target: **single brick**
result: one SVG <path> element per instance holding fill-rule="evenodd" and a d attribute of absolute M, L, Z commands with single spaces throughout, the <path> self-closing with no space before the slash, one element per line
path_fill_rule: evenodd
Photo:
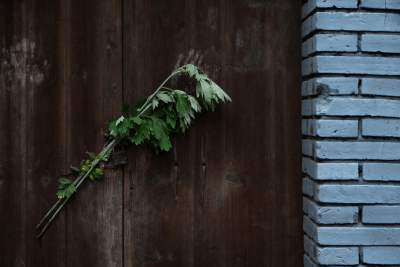
<path fill-rule="evenodd" d="M 362 223 L 381 224 L 399 224 L 400 222 L 400 206 L 364 206 L 362 212 Z"/>
<path fill-rule="evenodd" d="M 382 75 L 400 75 L 400 58 L 386 57 L 376 57 L 366 56 L 362 57 L 358 56 L 316 56 L 302 61 L 302 72 L 303 76 L 320 73 L 337 74 L 359 74 Z M 400 20 L 400 15 L 398 19 Z"/>
<path fill-rule="evenodd" d="M 400 164 L 392 163 L 363 163 L 363 178 L 364 180 L 373 181 L 400 181 Z"/>
<path fill-rule="evenodd" d="M 358 137 L 358 120 L 318 120 L 310 119 L 307 124 L 308 130 L 308 135 L 314 136 L 325 137 Z"/>
<path fill-rule="evenodd" d="M 367 8 L 386 9 L 390 9 L 399 10 L 400 8 L 400 1 L 398 0 L 361 0 L 361 4 L 360 7 Z"/>
<path fill-rule="evenodd" d="M 313 100 L 303 100 L 302 103 L 302 110 L 301 114 L 304 116 L 310 116 L 312 113 L 312 106 L 311 106 L 313 102 Z"/>
<path fill-rule="evenodd" d="M 303 229 L 309 237 L 311 237 L 314 241 L 320 245 L 329 245 L 348 246 L 367 245 L 365 246 L 374 245 L 400 245 L 400 228 L 390 227 L 355 227 L 333 226 L 334 227 L 326 226 L 317 226 L 308 216 L 304 216 L 303 223 Z"/>
<path fill-rule="evenodd" d="M 303 57 L 307 57 L 309 55 L 316 52 L 357 52 L 357 35 L 335 34 L 318 34 L 313 36 L 303 43 L 302 48 L 302 53 Z"/>
<path fill-rule="evenodd" d="M 311 197 L 313 197 L 314 187 L 314 182 L 308 178 L 303 178 L 302 188 L 302 192 L 307 195 Z"/>
<path fill-rule="evenodd" d="M 400 53 L 400 35 L 394 35 L 372 34 L 364 34 L 363 36 L 362 34 L 361 45 L 361 51 L 372 52 L 396 53 Z"/>
<path fill-rule="evenodd" d="M 302 134 L 304 135 L 308 135 L 308 125 L 307 127 L 308 120 L 306 119 L 302 119 Z"/>
<path fill-rule="evenodd" d="M 398 119 L 384 119 L 368 118 L 362 120 L 362 135 L 365 136 L 372 136 L 393 137 L 400 137 L 400 120 Z"/>
<path fill-rule="evenodd" d="M 367 264 L 377 264 L 381 265 L 386 264 L 400 264 L 400 247 L 375 246 L 371 247 L 363 247 L 362 250 L 362 261 Z"/>
<path fill-rule="evenodd" d="M 303 197 L 303 211 L 314 221 L 319 224 L 347 224 L 358 223 L 358 207 L 352 206 L 342 206 L 344 207 L 336 206 L 320 206 L 313 201 Z"/>
<path fill-rule="evenodd" d="M 304 139 L 302 145 L 303 154 L 321 159 L 349 159 L 362 160 L 366 159 L 373 160 L 400 160 L 400 143 L 396 142 L 385 142 L 351 141 L 347 142 L 333 141 L 315 141 Z"/>
<path fill-rule="evenodd" d="M 302 163 L 302 168 L 303 172 L 308 174 L 311 177 L 316 180 L 358 180 L 359 176 L 358 171 L 358 163 L 318 163 L 308 158 L 304 157 Z"/>
<path fill-rule="evenodd" d="M 313 151 L 315 148 L 315 141 L 308 139 L 303 139 L 302 142 L 302 153 L 309 156 L 312 156 L 316 153 Z"/>
<path fill-rule="evenodd" d="M 356 204 L 360 203 L 373 204 L 395 204 L 400 203 L 400 186 L 392 185 L 346 185 L 324 184 L 320 185 L 318 184 L 314 184 L 314 199 L 319 202 L 326 203 L 343 203 Z"/>
<path fill-rule="evenodd" d="M 306 112 L 308 116 L 312 115 L 323 116 L 366 116 L 393 117 L 400 117 L 400 100 L 382 99 L 373 99 L 353 98 L 331 97 L 326 98 L 319 98 L 308 100 L 306 104 L 308 105 L 302 108 L 307 108 Z"/>
<path fill-rule="evenodd" d="M 318 264 L 327 265 L 354 265 L 359 263 L 359 251 L 358 247 L 321 247 L 316 244 L 313 240 L 309 238 L 305 235 L 304 238 L 304 250 L 312 260 Z"/>
<path fill-rule="evenodd" d="M 302 17 L 303 19 L 307 16 L 313 11 L 317 8 L 352 8 L 356 9 L 357 7 L 358 1 L 356 0 L 309 0 L 302 8 Z"/>
<path fill-rule="evenodd" d="M 311 260 L 307 255 L 308 254 L 304 254 L 303 257 L 303 261 L 304 267 L 318 267 L 321 265 L 318 265 Z"/>
<path fill-rule="evenodd" d="M 307 81 L 303 82 L 302 88 L 303 96 L 312 95 L 316 95 L 320 94 L 325 95 L 343 95 L 358 94 L 358 86 L 359 78 L 346 78 L 336 77 L 334 78 L 321 78 L 311 79 Z"/>
<path fill-rule="evenodd" d="M 317 12 L 305 21 L 302 26 L 302 37 L 304 37 L 312 32 L 316 30 L 350 31 L 366 31 L 379 32 L 383 31 L 388 32 L 398 32 L 400 27 L 400 14 L 382 13 L 378 13 L 356 12 L 352 13 L 342 12 Z"/>
<path fill-rule="evenodd" d="M 303 81 L 302 83 L 302 87 L 301 92 L 302 96 L 307 96 L 307 85 L 308 81 Z"/>
<path fill-rule="evenodd" d="M 371 78 L 363 78 L 362 80 L 361 93 L 364 95 L 373 95 L 394 96 L 400 96 L 400 80 L 398 79 L 391 79 Z"/>

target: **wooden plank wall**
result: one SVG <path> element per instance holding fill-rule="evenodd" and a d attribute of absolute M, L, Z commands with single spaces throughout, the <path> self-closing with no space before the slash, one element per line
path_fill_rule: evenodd
<path fill-rule="evenodd" d="M 0 0 L 1 65 L 0 69 L 0 238 L 0 266 L 302 266 L 301 147 L 300 115 L 301 53 L 301 0 L 202 0 L 180 1 L 142 0 L 54 0 Z M 157 155 L 146 145 L 128 148 L 129 163 L 122 168 L 108 170 L 101 181 L 86 180 L 40 240 L 35 226 L 57 200 L 55 195 L 61 171 L 67 171 L 69 165 L 77 165 L 86 156 L 85 151 L 99 152 L 105 140 L 101 135 L 108 120 L 119 115 L 122 100 L 131 103 L 152 93 L 172 70 L 187 63 L 198 65 L 232 97 L 233 102 L 218 107 L 214 113 L 201 113 L 185 136 L 171 136 L 173 147 L 170 152 Z M 167 85 L 193 94 L 195 85 L 187 76 L 181 75 L 171 80 Z"/>

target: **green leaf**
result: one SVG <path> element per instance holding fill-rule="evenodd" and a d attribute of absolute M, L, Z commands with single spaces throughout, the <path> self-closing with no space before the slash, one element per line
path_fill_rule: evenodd
<path fill-rule="evenodd" d="M 217 95 L 219 99 L 221 99 L 224 103 L 226 98 L 228 100 L 231 101 L 231 99 L 217 84 L 211 81 L 211 87 L 216 95 Z"/>
<path fill-rule="evenodd" d="M 175 128 L 177 118 L 176 120 L 176 118 L 172 118 L 169 116 L 167 116 L 167 123 L 171 125 L 172 128 Z"/>
<path fill-rule="evenodd" d="M 201 107 L 197 100 L 192 96 L 188 95 L 188 99 L 190 103 L 192 108 L 197 112 L 201 112 Z"/>
<path fill-rule="evenodd" d="M 164 150 L 165 151 L 169 151 L 169 150 L 172 146 L 168 135 L 168 131 L 164 129 L 163 130 L 161 133 L 161 138 L 159 143 L 160 149 Z"/>
<path fill-rule="evenodd" d="M 122 106 L 121 113 L 127 115 L 125 116 L 129 116 L 129 104 L 125 102 L 121 104 L 123 105 Z"/>
<path fill-rule="evenodd" d="M 160 140 L 161 136 L 162 128 L 161 124 L 160 124 L 155 120 L 153 118 L 153 133 L 156 139 L 159 140 Z"/>
<path fill-rule="evenodd" d="M 70 168 L 74 171 L 79 172 L 79 169 L 71 165 L 70 164 Z"/>
<path fill-rule="evenodd" d="M 174 99 L 169 95 L 165 93 L 158 93 L 157 96 L 159 99 L 166 103 L 173 102 L 174 102 Z"/>
<path fill-rule="evenodd" d="M 136 117 L 129 118 L 135 123 L 135 124 L 140 125 L 142 121 L 137 115 Z"/>
<path fill-rule="evenodd" d="M 129 131 L 129 129 L 133 127 L 132 122 L 131 120 L 127 119 L 126 119 L 121 122 L 121 123 L 117 125 L 117 129 L 123 134 L 127 134 Z"/>
<path fill-rule="evenodd" d="M 159 118 L 164 116 L 165 114 L 163 110 L 161 109 L 157 109 L 153 114 L 151 117 Z"/>
<path fill-rule="evenodd" d="M 116 126 L 117 126 L 122 122 L 123 122 L 125 118 L 123 117 L 125 116 L 121 116 L 116 122 Z"/>
<path fill-rule="evenodd" d="M 139 145 L 143 141 L 145 137 L 148 138 L 150 137 L 150 128 L 149 123 L 147 120 L 143 120 L 142 123 L 139 128 L 134 138 L 133 139 L 136 145 Z"/>
<path fill-rule="evenodd" d="M 93 153 L 88 151 L 86 152 L 92 159 L 96 160 L 97 158 L 97 156 Z"/>
<path fill-rule="evenodd" d="M 110 120 L 107 124 L 107 127 L 110 132 L 114 131 L 117 132 L 117 128 L 116 124 L 117 118 L 114 118 L 114 120 Z"/>
<path fill-rule="evenodd" d="M 60 183 L 64 185 L 68 185 L 72 183 L 73 182 L 68 179 L 64 178 L 60 178 L 59 181 Z"/>
<path fill-rule="evenodd" d="M 158 106 L 159 102 L 155 97 L 152 99 L 152 106 L 153 110 Z"/>

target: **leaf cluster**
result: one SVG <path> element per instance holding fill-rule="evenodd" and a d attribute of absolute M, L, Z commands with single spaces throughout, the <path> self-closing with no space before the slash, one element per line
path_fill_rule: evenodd
<path fill-rule="evenodd" d="M 147 98 L 141 99 L 136 102 L 130 114 L 130 108 L 128 103 L 123 103 L 121 111 L 123 115 L 108 122 L 107 126 L 109 131 L 121 139 L 122 144 L 127 145 L 131 143 L 138 145 L 145 142 L 154 147 L 157 154 L 159 150 L 169 151 L 172 146 L 169 136 L 172 133 L 184 133 L 194 121 L 195 117 L 195 113 L 200 113 L 203 108 L 214 111 L 215 105 L 226 100 L 231 101 L 230 97 L 201 70 L 192 64 L 188 64 L 175 71 L 170 77 L 175 74 L 182 72 L 188 73 L 190 77 L 196 78 L 196 96 L 192 96 L 183 91 L 169 88 L 161 86 L 154 94 Z"/>

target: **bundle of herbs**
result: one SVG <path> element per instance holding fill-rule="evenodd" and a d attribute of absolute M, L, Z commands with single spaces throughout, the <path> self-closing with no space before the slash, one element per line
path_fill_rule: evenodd
<path fill-rule="evenodd" d="M 184 133 L 194 121 L 195 117 L 195 113 L 200 113 L 203 108 L 214 111 L 215 105 L 226 100 L 231 101 L 230 97 L 200 69 L 192 64 L 188 64 L 174 71 L 151 96 L 137 101 L 134 105 L 131 114 L 129 104 L 123 102 L 121 111 L 122 116 L 115 118 L 107 123 L 107 127 L 110 133 L 107 135 L 109 139 L 107 143 L 103 146 L 103 150 L 97 155 L 87 151 L 92 160 L 83 160 L 79 167 L 70 166 L 72 170 L 79 174 L 75 182 L 65 178 L 59 179 L 60 184 L 57 195 L 59 199 L 56 203 L 44 217 L 38 225 L 37 228 L 50 216 L 55 208 L 58 207 L 41 232 L 38 237 L 42 235 L 52 221 L 73 194 L 87 177 L 93 180 L 102 178 L 104 169 L 95 167 L 101 162 L 108 161 L 116 144 L 128 145 L 131 143 L 138 145 L 144 142 L 152 146 L 157 154 L 160 150 L 169 151 L 171 147 L 171 142 L 169 137 L 170 133 Z M 196 96 L 192 96 L 181 90 L 174 90 L 164 86 L 169 79 L 179 73 L 188 73 L 190 77 L 194 77 L 196 81 Z"/>

